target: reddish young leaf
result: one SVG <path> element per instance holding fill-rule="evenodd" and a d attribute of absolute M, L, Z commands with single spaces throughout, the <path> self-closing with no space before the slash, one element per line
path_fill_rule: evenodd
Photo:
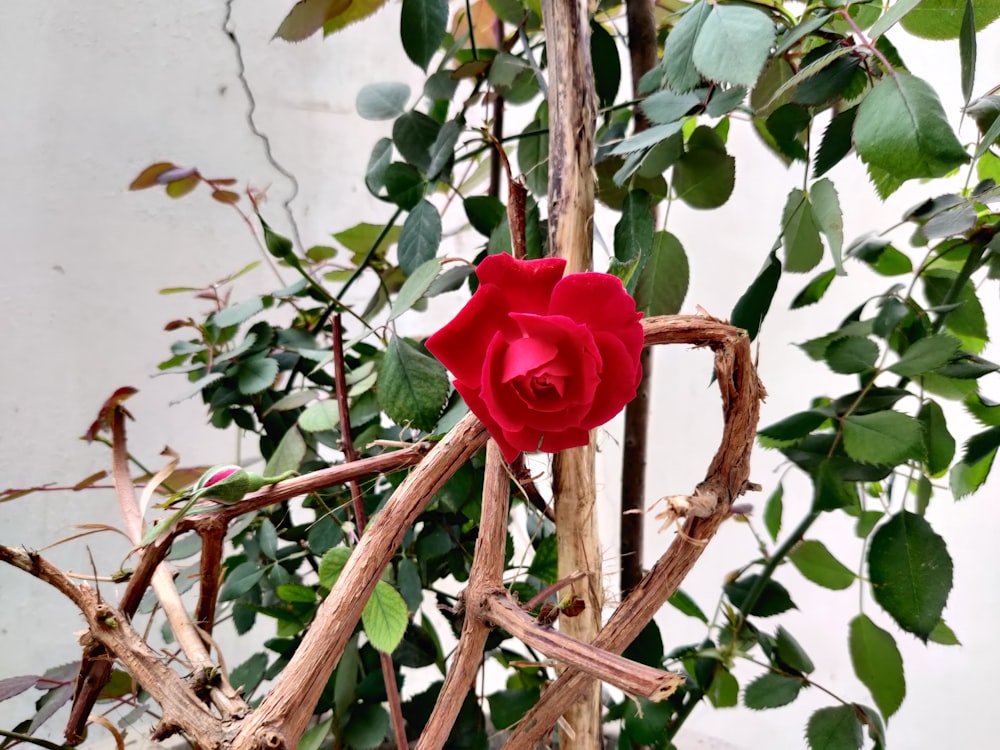
<path fill-rule="evenodd" d="M 177 167 L 171 162 L 158 162 L 147 167 L 129 184 L 129 190 L 133 191 L 145 189 L 159 185 L 158 179 L 160 175 Z"/>
<path fill-rule="evenodd" d="M 240 195 L 235 192 L 227 190 L 219 190 L 217 189 L 213 191 L 212 196 L 217 201 L 228 204 L 236 204 L 240 199 Z"/>
<path fill-rule="evenodd" d="M 133 417 L 121 406 L 122 402 L 138 392 L 134 387 L 119 387 L 101 406 L 98 416 L 85 433 L 84 437 L 89 443 L 94 440 L 102 429 L 110 427 L 112 415 L 116 409 L 122 408 L 124 413 L 128 418 Z"/>

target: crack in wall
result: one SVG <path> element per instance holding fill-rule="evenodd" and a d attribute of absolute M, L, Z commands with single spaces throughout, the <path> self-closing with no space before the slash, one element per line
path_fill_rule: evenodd
<path fill-rule="evenodd" d="M 291 207 L 292 203 L 300 193 L 299 183 L 295 175 L 276 159 L 273 153 L 270 137 L 256 125 L 255 115 L 257 110 L 257 101 L 246 75 L 246 68 L 242 46 L 236 35 L 233 23 L 233 7 L 235 0 L 226 0 L 222 31 L 229 39 L 234 49 L 237 65 L 237 78 L 248 102 L 248 107 L 245 118 L 250 130 L 262 143 L 266 160 L 276 171 L 290 183 L 292 189 L 290 194 L 281 204 L 287 217 L 295 245 L 301 250 L 305 249 L 301 239 L 297 221 Z"/>

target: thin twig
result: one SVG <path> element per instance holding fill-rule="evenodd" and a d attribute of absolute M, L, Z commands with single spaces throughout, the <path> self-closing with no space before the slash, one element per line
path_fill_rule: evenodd
<path fill-rule="evenodd" d="M 335 388 L 340 418 L 341 448 L 344 454 L 346 463 L 358 461 L 359 455 L 353 443 L 351 432 L 350 411 L 348 404 L 341 315 L 337 312 L 332 319 L 333 359 L 335 379 Z M 387 696 L 395 742 L 398 748 L 406 748 L 408 745 L 394 665 L 390 653 L 379 652 L 380 665 Z M 355 519 L 359 534 L 363 532 L 368 523 L 360 485 L 357 479 L 352 479 L 348 483 L 350 489 Z"/>

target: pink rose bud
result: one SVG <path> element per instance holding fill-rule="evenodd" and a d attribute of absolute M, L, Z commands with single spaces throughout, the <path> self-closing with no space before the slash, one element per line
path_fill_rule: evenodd
<path fill-rule="evenodd" d="M 254 488 L 250 475 L 239 465 L 218 465 L 205 472 L 193 488 L 195 496 L 215 499 L 225 503 L 235 502 L 243 497 L 249 491 Z"/>
<path fill-rule="evenodd" d="M 216 484 L 226 479 L 235 473 L 242 470 L 242 467 L 233 465 L 234 466 L 226 466 L 212 470 L 212 474 L 205 479 L 201 486 L 206 487 Z"/>
<path fill-rule="evenodd" d="M 480 285 L 470 301 L 455 318 L 426 341 L 427 348 L 454 374 L 454 385 L 472 412 L 481 420 L 509 462 L 522 451 L 556 452 L 589 443 L 589 431 L 613 418 L 634 397 L 642 374 L 639 358 L 643 345 L 643 331 L 634 301 L 617 277 L 601 273 L 580 273 L 563 276 L 566 260 L 554 258 L 524 261 L 502 254 L 485 257 L 476 270 Z"/>

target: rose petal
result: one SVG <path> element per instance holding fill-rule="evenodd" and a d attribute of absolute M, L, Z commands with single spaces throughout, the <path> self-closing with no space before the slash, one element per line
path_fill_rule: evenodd
<path fill-rule="evenodd" d="M 581 273 L 568 275 L 558 283 L 553 291 L 549 310 L 551 314 L 565 315 L 580 323 L 588 325 L 593 331 L 613 331 L 622 341 L 631 357 L 637 357 L 643 346 L 642 326 L 638 322 L 643 315 L 635 311 L 635 301 L 624 289 L 619 279 L 605 273 Z"/>
<path fill-rule="evenodd" d="M 525 337 L 510 343 L 505 353 L 501 378 L 502 382 L 508 382 L 517 377 L 549 364 L 558 353 L 558 349 L 553 342 L 536 338 Z"/>
<path fill-rule="evenodd" d="M 532 339 L 551 341 L 557 348 L 559 354 L 535 374 L 549 373 L 553 375 L 567 376 L 566 383 L 568 387 L 561 395 L 568 405 L 591 401 L 599 380 L 602 365 L 600 352 L 589 329 L 564 316 L 559 315 L 541 316 L 518 313 L 511 313 L 510 317 L 518 326 L 525 337 Z"/>
<path fill-rule="evenodd" d="M 574 428 L 570 428 L 557 432 L 545 433 L 541 441 L 540 449 L 546 452 L 553 453 L 572 448 L 583 446 L 589 444 L 589 430 Z"/>
<path fill-rule="evenodd" d="M 512 445 L 506 436 L 505 432 L 493 417 L 490 409 L 482 399 L 478 389 L 455 380 L 455 387 L 469 408 L 483 424 L 490 435 L 496 442 L 508 462 L 512 462 L 522 450 Z"/>
<path fill-rule="evenodd" d="M 632 357 L 620 339 L 608 332 L 595 332 L 595 340 L 601 352 L 604 365 L 599 384 L 593 397 L 590 411 L 582 424 L 588 428 L 596 427 L 604 424 L 618 414 L 635 397 L 638 383 L 641 378 L 641 367 L 637 355 Z"/>
<path fill-rule="evenodd" d="M 428 350 L 460 381 L 476 388 L 480 387 L 484 360 L 491 341 L 503 328 L 512 326 L 507 316 L 508 308 L 502 291 L 493 286 L 481 286 L 469 301 L 450 322 L 427 339 L 425 343 Z"/>
<path fill-rule="evenodd" d="M 482 285 L 493 285 L 500 288 L 504 296 L 508 311 L 542 314 L 547 313 L 553 289 L 563 276 L 566 263 L 565 259 L 553 258 L 527 261 L 518 260 L 507 254 L 488 255 L 478 266 L 476 273 Z"/>

